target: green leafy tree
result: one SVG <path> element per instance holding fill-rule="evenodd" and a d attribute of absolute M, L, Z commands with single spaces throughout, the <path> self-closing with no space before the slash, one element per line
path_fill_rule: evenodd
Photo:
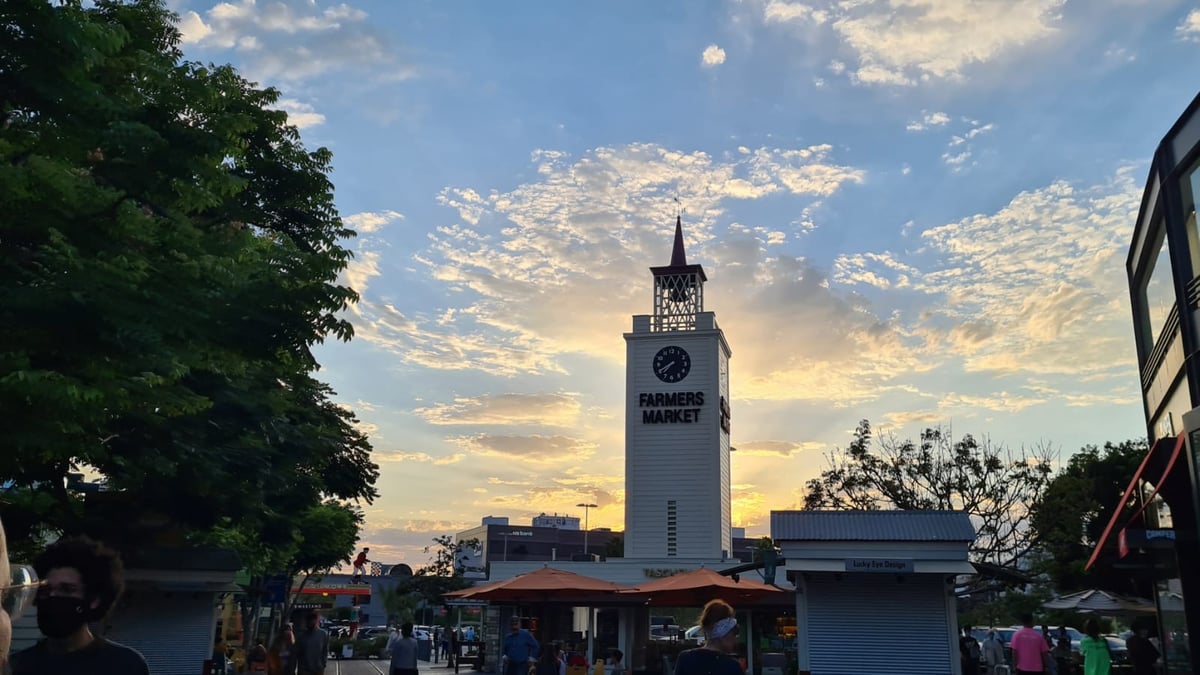
<path fill-rule="evenodd" d="M 624 536 L 613 535 L 606 541 L 604 549 L 604 554 L 606 558 L 624 558 Z"/>
<path fill-rule="evenodd" d="M 432 545 L 425 548 L 425 552 L 431 555 L 429 563 L 415 572 L 413 576 L 397 586 L 398 591 L 413 597 L 418 604 L 423 604 L 426 608 L 441 607 L 443 594 L 469 587 L 471 583 L 464 578 L 461 562 L 466 551 L 479 546 L 478 540 L 472 539 L 456 542 L 451 534 L 434 537 Z"/>
<path fill-rule="evenodd" d="M 1119 503 L 1129 481 L 1148 452 L 1147 441 L 1141 439 L 1107 444 L 1102 448 L 1092 445 L 1086 446 L 1072 456 L 1064 469 L 1055 476 L 1040 500 L 1033 506 L 1030 524 L 1044 556 L 1038 565 L 1060 591 L 1102 588 L 1124 593 L 1131 592 L 1128 571 L 1113 570 L 1111 559 L 1102 557 L 1091 571 L 1085 571 L 1084 566 L 1116 509 L 1128 511 L 1136 508 L 1134 497 L 1126 504 Z"/>
<path fill-rule="evenodd" d="M 344 504 L 330 501 L 310 508 L 294 521 L 298 539 L 286 568 L 289 581 L 289 601 L 283 616 L 290 616 L 291 608 L 311 578 L 329 573 L 337 566 L 350 563 L 363 521 L 363 516 L 359 511 Z M 290 584 L 299 576 L 301 582 L 293 589 Z"/>
<path fill-rule="evenodd" d="M 415 620 L 417 606 L 420 601 L 420 595 L 409 588 L 399 585 L 394 587 L 384 588 L 381 592 L 381 599 L 389 621 L 398 624 Z"/>
<path fill-rule="evenodd" d="M 1031 505 L 1040 499 L 1051 481 L 1056 452 L 1044 445 L 1016 451 L 970 435 L 954 438 L 948 429 L 937 427 L 924 430 L 915 442 L 888 436 L 876 438 L 868 420 L 861 421 L 846 451 L 829 452 L 822 475 L 807 482 L 804 509 L 885 509 L 918 510 L 945 509 L 967 511 L 975 522 L 978 537 L 972 548 L 973 559 L 1011 568 L 1032 551 L 1034 540 L 1029 526 Z"/>
<path fill-rule="evenodd" d="M 121 548 L 180 540 L 233 542 L 257 568 L 270 569 L 296 541 L 295 520 L 327 499 L 371 502 L 378 471 L 354 415 L 334 403 L 330 388 L 315 378 L 314 345 L 330 337 L 348 341 L 353 331 L 342 313 L 358 296 L 337 281 L 351 253 L 341 244 L 349 236 L 334 208 L 329 150 L 307 151 L 285 113 L 272 109 L 279 92 L 255 87 L 230 68 L 184 61 L 172 16 L 159 0 L 62 1 L 10 0 L 0 27 L 0 281 L 0 322 L 0 410 L 5 410 L 5 452 L 0 454 L 0 482 L 12 481 L 1 507 L 12 540 L 34 541 L 61 532 L 87 532 Z M 100 476 L 107 490 L 91 495 L 68 482 L 73 473 Z"/>

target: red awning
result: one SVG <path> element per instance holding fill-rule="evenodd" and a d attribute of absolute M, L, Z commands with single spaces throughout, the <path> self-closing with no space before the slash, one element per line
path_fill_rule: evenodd
<path fill-rule="evenodd" d="M 1156 476 L 1148 475 L 1147 469 L 1156 453 L 1166 452 L 1166 448 L 1172 444 L 1171 439 L 1166 438 L 1158 440 L 1146 455 L 1127 487 L 1111 518 L 1093 551 L 1084 569 L 1089 569 L 1094 565 L 1107 541 L 1123 514 L 1123 506 L 1127 503 L 1142 480 L 1153 483 L 1155 487 L 1149 498 L 1145 499 L 1141 508 L 1127 520 L 1120 530 L 1122 534 L 1131 521 L 1141 515 L 1147 506 L 1160 491 L 1162 486 L 1173 469 L 1186 444 L 1186 435 L 1182 432 L 1174 441 L 1173 448 L 1164 469 Z"/>

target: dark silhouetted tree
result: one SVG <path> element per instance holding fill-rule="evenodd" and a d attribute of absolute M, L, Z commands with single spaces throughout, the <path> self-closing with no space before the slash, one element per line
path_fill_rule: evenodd
<path fill-rule="evenodd" d="M 885 509 L 918 510 L 943 509 L 967 511 L 976 525 L 977 539 L 972 549 L 972 559 L 1012 568 L 1035 546 L 1030 523 L 1030 506 L 1040 499 L 1050 482 L 1057 453 L 1045 445 L 1016 451 L 970 435 L 954 438 L 948 429 L 939 427 L 924 430 L 915 442 L 890 436 L 876 438 L 868 421 L 861 421 L 847 449 L 828 453 L 826 470 L 806 484 L 804 509 Z"/>

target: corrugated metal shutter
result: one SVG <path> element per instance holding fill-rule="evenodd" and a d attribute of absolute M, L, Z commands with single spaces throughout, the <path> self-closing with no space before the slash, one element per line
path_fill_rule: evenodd
<path fill-rule="evenodd" d="M 147 591 L 130 593 L 107 621 L 111 627 L 105 637 L 138 650 L 147 660 L 150 670 L 155 675 L 197 675 L 203 671 L 203 662 L 212 656 L 215 627 L 215 595 L 210 592 L 179 592 L 167 594 Z"/>
<path fill-rule="evenodd" d="M 892 574 L 844 574 L 839 581 L 834 574 L 812 574 L 807 581 L 807 594 L 810 667 L 812 675 L 951 675 L 953 669 L 945 592 L 940 575 L 904 575 L 902 583 Z"/>

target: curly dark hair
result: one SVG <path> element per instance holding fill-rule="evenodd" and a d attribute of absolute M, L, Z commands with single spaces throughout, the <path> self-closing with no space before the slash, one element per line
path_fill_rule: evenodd
<path fill-rule="evenodd" d="M 63 538 L 51 545 L 34 560 L 34 568 L 39 578 L 45 579 L 51 570 L 59 568 L 73 568 L 79 572 L 88 604 L 88 621 L 95 621 L 106 617 L 124 590 L 124 568 L 119 554 L 112 549 L 87 537 L 78 536 Z M 90 607 L 91 601 L 99 601 L 95 608 Z"/>

